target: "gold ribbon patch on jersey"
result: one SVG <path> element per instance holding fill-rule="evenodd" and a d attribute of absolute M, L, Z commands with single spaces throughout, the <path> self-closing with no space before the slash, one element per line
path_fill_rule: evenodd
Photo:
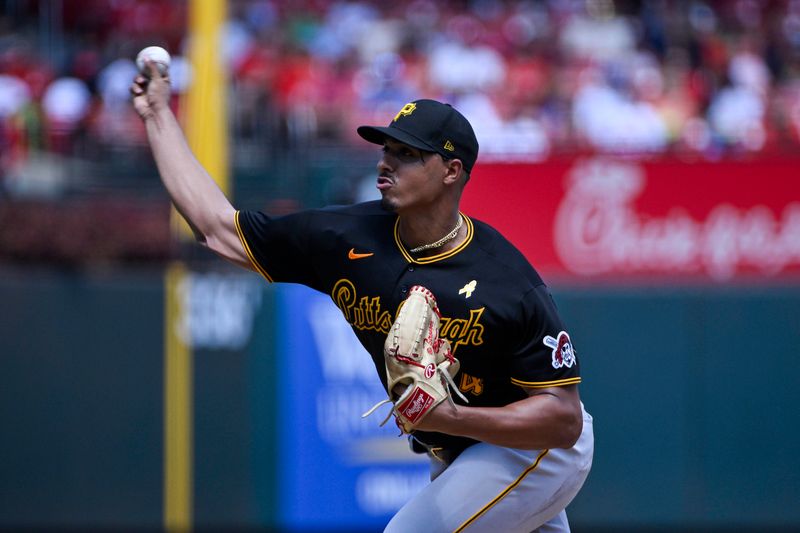
<path fill-rule="evenodd" d="M 458 295 L 465 295 L 465 298 L 469 298 L 475 290 L 477 284 L 477 280 L 472 280 L 468 283 L 458 291 Z"/>

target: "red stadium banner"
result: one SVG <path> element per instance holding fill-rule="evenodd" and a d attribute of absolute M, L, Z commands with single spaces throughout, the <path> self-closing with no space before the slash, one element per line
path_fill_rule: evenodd
<path fill-rule="evenodd" d="M 485 164 L 477 166 L 463 196 L 462 210 L 469 215 L 488 222 L 510 239 L 547 279 L 629 281 L 706 279 L 721 282 L 760 279 L 800 280 L 800 162 L 790 160 L 709 162 L 689 163 L 681 161 L 641 161 L 596 157 L 532 164 Z"/>

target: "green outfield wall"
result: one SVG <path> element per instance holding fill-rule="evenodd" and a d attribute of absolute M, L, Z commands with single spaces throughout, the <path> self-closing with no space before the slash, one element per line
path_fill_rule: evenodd
<path fill-rule="evenodd" d="M 587 485 L 569 509 L 574 531 L 669 530 L 788 530 L 800 528 L 797 407 L 800 334 L 800 286 L 580 287 L 557 285 L 553 290 L 582 363 L 584 404 L 595 418 L 596 456 Z M 0 529 L 27 527 L 80 529 L 87 527 L 160 528 L 163 518 L 164 276 L 162 271 L 59 272 L 3 269 L 0 284 Z M 278 397 L 274 386 L 288 360 L 275 361 L 276 325 L 281 319 L 280 286 L 269 286 L 256 276 L 226 271 L 193 273 L 185 291 L 193 297 L 185 328 L 193 343 L 193 524 L 200 528 L 267 528 L 275 525 L 281 497 L 276 475 L 279 409 L 293 398 Z M 314 484 L 314 472 L 296 473 Z M 331 523 L 330 531 L 347 526 Z"/>

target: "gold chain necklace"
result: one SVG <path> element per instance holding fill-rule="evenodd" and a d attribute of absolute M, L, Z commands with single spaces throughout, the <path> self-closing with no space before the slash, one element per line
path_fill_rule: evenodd
<path fill-rule="evenodd" d="M 412 253 L 418 253 L 418 252 L 434 248 L 437 248 L 456 238 L 457 234 L 463 223 L 463 218 L 459 213 L 459 219 L 457 224 L 453 230 L 442 238 L 432 243 L 419 246 L 409 250 Z"/>

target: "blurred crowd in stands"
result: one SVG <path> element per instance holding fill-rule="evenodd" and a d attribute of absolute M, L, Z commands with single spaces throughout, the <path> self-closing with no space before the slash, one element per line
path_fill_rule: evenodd
<path fill-rule="evenodd" d="M 595 152 L 649 155 L 669 154 L 705 158 L 791 153 L 800 150 L 800 0 L 619 0 L 411 1 L 229 0 L 222 48 L 230 76 L 230 117 L 235 147 L 259 154 L 259 147 L 363 146 L 353 131 L 361 123 L 384 123 L 406 102 L 423 96 L 448 101 L 463 111 L 476 127 L 483 160 L 539 160 L 564 154 Z M 0 179 L 6 191 L 25 191 L 22 181 L 42 159 L 66 157 L 95 162 L 145 151 L 143 130 L 129 103 L 128 87 L 135 74 L 134 57 L 141 47 L 158 43 L 173 53 L 172 79 L 177 107 L 192 81 L 188 55 L 186 0 L 0 0 Z"/>

